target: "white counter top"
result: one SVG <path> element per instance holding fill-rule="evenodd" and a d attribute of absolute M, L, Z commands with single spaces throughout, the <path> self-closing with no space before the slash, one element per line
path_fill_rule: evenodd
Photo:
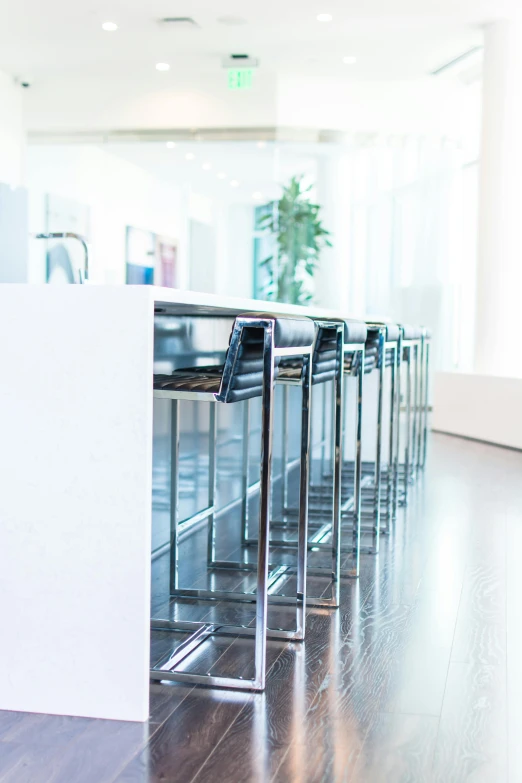
<path fill-rule="evenodd" d="M 312 305 L 308 307 L 253 299 L 232 297 L 186 290 L 155 287 L 142 287 L 150 290 L 156 306 L 165 306 L 169 313 L 184 315 L 213 315 L 220 314 L 233 316 L 246 312 L 270 312 L 276 315 L 293 315 L 329 319 L 338 319 L 349 318 L 349 314 Z"/>

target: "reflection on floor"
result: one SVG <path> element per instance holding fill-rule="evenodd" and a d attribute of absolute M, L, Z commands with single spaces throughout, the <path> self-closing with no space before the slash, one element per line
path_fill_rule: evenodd
<path fill-rule="evenodd" d="M 244 695 L 178 685 L 152 685 L 150 722 L 146 725 L 0 712 L 0 782 L 5 783 L 94 783 L 242 781 L 396 783 L 487 781 L 522 781 L 522 627 L 519 609 L 522 592 L 522 568 L 517 564 L 522 547 L 522 454 L 435 434 L 425 476 L 418 483 L 391 536 L 383 541 L 379 557 L 364 556 L 360 582 L 344 582 L 342 608 L 338 611 L 310 610 L 305 644 L 286 645 L 269 643 L 270 674 L 265 695 Z M 229 646 L 223 640 L 210 645 L 197 664 L 205 668 L 248 665 L 250 649 L 248 641 Z M 155 573 L 156 609 L 160 608 L 164 567 L 158 559 Z"/>

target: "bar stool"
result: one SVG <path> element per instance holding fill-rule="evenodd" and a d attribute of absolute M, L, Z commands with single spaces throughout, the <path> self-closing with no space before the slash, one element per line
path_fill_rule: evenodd
<path fill-rule="evenodd" d="M 424 469 L 425 466 L 427 447 L 428 415 L 429 401 L 429 373 L 431 332 L 428 328 L 422 327 L 420 362 L 420 394 L 419 423 L 418 435 L 419 439 L 418 446 L 418 458 L 417 463 L 418 469 Z"/>
<path fill-rule="evenodd" d="M 331 495 L 332 511 L 329 519 L 324 518 L 324 510 L 319 507 L 318 514 L 321 519 L 317 528 L 310 531 L 310 506 L 308 548 L 314 551 L 328 551 L 331 555 L 331 569 L 325 566 L 307 567 L 308 576 L 322 577 L 328 572 L 331 583 L 331 596 L 307 596 L 307 606 L 336 608 L 340 604 L 340 576 L 358 577 L 360 564 L 361 484 L 361 433 L 362 411 L 362 383 L 366 329 L 364 322 L 315 319 L 316 333 L 312 362 L 312 388 L 333 381 L 333 411 L 332 461 L 333 465 L 332 486 L 326 488 Z M 342 383 L 345 373 L 359 378 L 359 384 L 355 423 L 356 443 L 356 468 L 354 497 L 343 503 L 341 495 L 344 425 L 344 405 L 346 393 Z M 288 454 L 286 446 L 288 442 L 288 388 L 298 380 L 300 372 L 299 362 L 291 361 L 281 363 L 277 383 L 284 385 L 283 408 L 284 412 L 283 451 L 283 511 L 286 518 L 294 510 L 288 507 Z M 349 505 L 353 513 L 352 542 L 350 549 L 341 546 L 341 527 L 342 515 L 347 515 Z M 352 567 L 341 574 L 341 551 L 351 551 L 353 558 Z M 287 538 L 271 538 L 272 545 L 286 549 L 295 547 L 295 543 Z M 291 531 L 293 526 L 287 518 L 273 526 L 284 532 Z M 320 504 L 326 498 L 321 484 L 313 487 Z M 271 596 L 274 600 L 283 602 L 284 596 Z M 247 537 L 245 541 L 246 546 L 256 541 Z M 321 470 L 321 479 L 326 477 Z"/>
<path fill-rule="evenodd" d="M 399 345 L 401 334 L 398 325 L 382 320 L 367 321 L 368 333 L 365 354 L 366 358 L 365 373 L 369 374 L 376 370 L 380 373 L 378 378 L 376 443 L 375 450 L 376 455 L 370 483 L 367 487 L 370 491 L 371 501 L 371 511 L 365 515 L 371 517 L 373 522 L 373 541 L 370 547 L 362 548 L 362 553 L 377 554 L 379 550 L 381 532 L 389 532 L 390 522 L 396 518 L 397 499 L 394 490 L 394 479 L 397 463 L 398 390 L 398 359 L 400 352 Z M 385 375 L 386 369 L 390 369 L 391 378 L 390 385 L 390 408 L 388 450 L 388 461 L 386 471 L 386 495 L 383 494 L 383 418 Z"/>
<path fill-rule="evenodd" d="M 404 459 L 402 467 L 402 504 L 407 505 L 409 494 L 409 486 L 414 482 L 416 475 L 416 457 L 418 420 L 420 376 L 421 361 L 420 357 L 422 337 L 422 328 L 407 324 L 400 324 L 401 336 L 401 356 L 406 368 L 406 425 Z M 400 464 L 396 478 L 396 486 L 399 484 Z M 398 442 L 398 454 L 400 450 L 400 441 Z"/>
<path fill-rule="evenodd" d="M 152 679 L 185 682 L 234 689 L 264 691 L 266 675 L 266 641 L 268 634 L 271 638 L 303 640 L 305 628 L 308 477 L 310 414 L 311 357 L 315 328 L 311 319 L 278 317 L 263 312 L 236 316 L 231 334 L 229 347 L 223 367 L 192 368 L 176 371 L 170 376 L 154 376 L 154 397 L 172 400 L 171 511 L 170 590 L 173 597 L 189 597 L 247 601 L 256 604 L 255 627 L 244 625 L 224 625 L 220 623 L 188 622 L 155 619 L 151 621 L 151 630 L 174 631 L 191 634 L 176 650 L 157 663 L 150 673 Z M 179 400 L 193 400 L 215 403 L 233 403 L 262 396 L 261 455 L 259 514 L 259 538 L 257 564 L 257 587 L 254 592 L 237 594 L 220 591 L 183 590 L 179 586 L 179 532 L 184 523 L 178 520 Z M 298 537 L 296 607 L 296 630 L 267 629 L 267 617 L 269 576 L 270 506 L 274 395 L 275 383 L 282 357 L 296 357 L 302 358 L 301 463 L 299 526 Z M 255 637 L 255 673 L 252 679 L 197 674 L 178 670 L 180 663 L 207 639 L 218 635 Z M 209 504 L 198 516 L 209 520 L 208 561 L 210 567 L 241 568 L 242 564 L 220 563 L 215 559 L 216 534 L 214 514 L 215 509 L 216 466 L 215 461 L 216 431 L 215 405 L 210 405 Z"/>

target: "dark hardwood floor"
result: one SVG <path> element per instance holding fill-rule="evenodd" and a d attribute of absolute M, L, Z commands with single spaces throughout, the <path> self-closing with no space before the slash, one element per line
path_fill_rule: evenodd
<path fill-rule="evenodd" d="M 504 783 L 522 783 L 522 566 L 522 457 L 520 453 L 440 435 L 432 435 L 428 464 L 390 536 L 383 539 L 379 556 L 363 556 L 361 579 L 342 584 L 342 606 L 338 611 L 310 610 L 305 644 L 269 643 L 270 674 L 264 695 L 243 694 L 178 685 L 151 685 L 151 715 L 147 725 L 0 712 L 0 783 L 262 783 Z M 199 671 L 251 672 L 251 642 L 215 639 L 195 654 L 191 663 Z M 154 612 L 165 609 L 165 562 L 163 557 L 154 563 Z M 186 604 L 184 616 L 215 617 L 219 606 Z M 153 653 L 159 656 L 172 642 L 172 635 L 160 634 L 153 639 Z M 248 616 L 252 608 L 229 604 L 221 609 L 230 617 Z M 286 607 L 273 622 L 291 622 L 291 613 Z M 231 588 L 236 577 L 227 576 Z M 37 664 L 30 676 L 38 677 Z"/>

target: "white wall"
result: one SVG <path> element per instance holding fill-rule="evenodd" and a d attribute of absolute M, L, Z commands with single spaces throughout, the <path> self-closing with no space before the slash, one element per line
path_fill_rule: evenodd
<path fill-rule="evenodd" d="M 253 297 L 253 242 L 254 220 L 253 207 L 249 204 L 236 203 L 231 205 L 223 217 L 221 240 L 218 244 L 220 251 L 218 258 L 218 267 L 219 271 L 217 292 L 228 295 L 242 297 Z"/>
<path fill-rule="evenodd" d="M 434 430 L 471 438 L 522 450 L 522 419 L 520 412 L 522 405 L 522 379 L 496 377 L 484 375 L 457 373 L 434 373 L 434 407 L 432 425 Z"/>
<path fill-rule="evenodd" d="M 26 95 L 26 113 L 28 128 L 32 133 L 61 132 L 81 132 L 147 129 L 264 127 L 330 129 L 352 132 L 391 133 L 417 133 L 458 138 L 475 133 L 479 124 L 480 96 L 477 90 L 456 81 L 433 77 L 404 81 L 356 81 L 345 77 L 336 79 L 296 74 L 283 76 L 262 70 L 256 71 L 252 90 L 231 91 L 227 88 L 226 71 L 184 73 L 180 76 L 168 74 L 167 80 L 158 80 L 157 76 L 129 80 L 126 74 L 114 75 L 107 81 L 99 74 L 88 76 L 66 71 L 47 80 L 43 77 Z"/>
<path fill-rule="evenodd" d="M 30 146 L 28 152 L 28 170 L 27 177 L 30 194 L 30 232 L 45 231 L 45 193 L 52 193 L 90 206 L 91 280 L 101 283 L 125 283 L 125 226 L 130 225 L 178 239 L 180 246 L 180 283 L 183 287 L 187 281 L 187 255 L 186 226 L 188 209 L 182 188 L 162 182 L 143 169 L 93 145 L 75 146 Z M 30 282 L 43 281 L 45 247 L 33 240 L 30 255 L 31 265 Z"/>
<path fill-rule="evenodd" d="M 15 83 L 10 75 L 0 72 L 0 283 L 25 282 L 27 279 L 27 198 L 23 188 L 24 182 L 26 139 L 23 114 L 23 89 Z"/>
<path fill-rule="evenodd" d="M 330 240 L 333 247 L 323 249 L 315 276 L 315 301 L 321 306 L 355 314 L 352 304 L 351 279 L 354 275 L 354 260 L 350 254 L 351 234 L 349 220 L 351 205 L 351 190 L 350 186 L 352 162 L 349 155 L 324 156 L 318 161 L 316 186 L 317 194 L 317 202 L 323 207 L 320 216 L 324 227 L 331 232 Z"/>
<path fill-rule="evenodd" d="M 480 97 L 477 91 L 462 84 L 432 77 L 417 80 L 380 82 L 372 81 L 349 81 L 345 79 L 304 78 L 296 76 L 281 77 L 278 83 L 277 110 L 278 123 L 283 126 L 331 129 L 343 131 L 381 133 L 409 133 L 428 134 L 434 137 L 447 136 L 456 140 L 477 132 L 474 127 L 479 125 Z"/>
<path fill-rule="evenodd" d="M 118 78 L 112 74 L 110 80 L 104 80 L 102 75 L 96 74 L 90 77 L 65 71 L 49 80 L 41 79 L 31 90 L 27 100 L 27 120 L 30 131 L 79 131 L 126 129 L 259 126 L 275 124 L 276 88 L 275 77 L 269 73 L 256 72 L 253 88 L 249 90 L 232 91 L 227 88 L 226 70 L 197 73 L 183 71 L 177 79 L 169 73 L 166 80 L 158 81 L 158 74 L 153 73 L 153 79 L 129 79 L 125 73 Z"/>
<path fill-rule="evenodd" d="M 484 106 L 482 127 L 479 184 L 478 248 L 476 287 L 475 349 L 474 370 L 482 374 L 522 377 L 522 354 L 518 341 L 520 302 L 520 293 L 522 286 L 522 233 L 520 227 L 522 195 L 522 104 L 520 98 L 522 90 L 522 21 L 498 21 L 486 27 L 483 90 Z"/>
<path fill-rule="evenodd" d="M 23 89 L 13 81 L 12 77 L 0 71 L 0 181 L 15 187 L 22 185 L 24 180 L 24 172 L 26 137 L 23 113 Z"/>

